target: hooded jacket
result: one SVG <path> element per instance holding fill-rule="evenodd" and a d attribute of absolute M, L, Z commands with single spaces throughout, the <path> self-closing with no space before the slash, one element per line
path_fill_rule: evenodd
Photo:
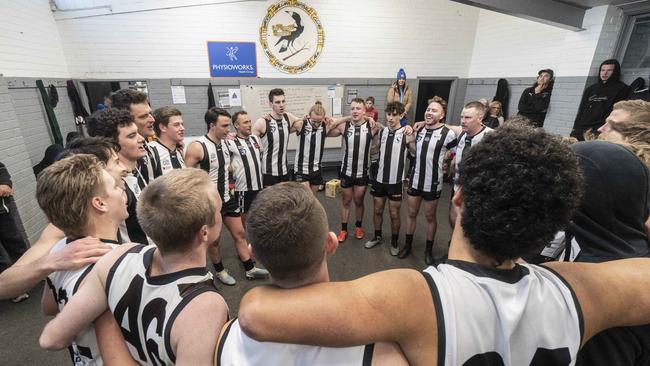
<path fill-rule="evenodd" d="M 611 112 L 615 103 L 626 98 L 628 93 L 628 88 L 626 84 L 620 81 L 620 65 L 617 60 L 612 59 L 602 62 L 599 68 L 599 72 L 604 64 L 614 64 L 615 68 L 613 74 L 606 82 L 601 80 L 599 75 L 598 82 L 586 88 L 583 95 L 574 124 L 574 130 L 580 130 L 582 131 L 593 128 L 597 128 L 603 125 L 606 118 Z"/>
<path fill-rule="evenodd" d="M 0 163 L 0 185 L 6 185 L 12 188 L 12 184 L 11 177 L 5 165 L 1 162 Z M 9 211 L 8 206 L 8 202 L 5 202 L 5 198 L 4 197 L 0 197 L 0 213 L 8 213 Z"/>
<path fill-rule="evenodd" d="M 620 145 L 603 141 L 578 142 L 570 147 L 578 157 L 578 162 L 584 176 L 585 186 L 581 204 L 568 230 L 572 234 L 580 248 L 575 261 L 586 262 L 599 262 L 634 257 L 650 257 L 650 249 L 645 229 L 645 223 L 649 216 L 649 201 L 650 187 L 648 170 L 644 163 L 631 151 Z"/>
<path fill-rule="evenodd" d="M 553 88 L 553 81 L 551 80 L 547 87 L 538 94 L 535 91 L 537 83 L 523 91 L 518 104 L 518 114 L 528 118 L 534 123 L 536 127 L 543 127 L 544 121 L 546 117 L 547 111 L 550 101 Z"/>

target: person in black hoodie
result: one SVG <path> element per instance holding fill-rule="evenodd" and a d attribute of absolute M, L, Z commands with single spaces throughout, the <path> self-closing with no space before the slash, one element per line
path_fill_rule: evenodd
<path fill-rule="evenodd" d="M 10 174 L 4 164 L 0 161 L 0 244 L 9 256 L 9 258 L 4 257 L 4 255 L 0 254 L 0 272 L 9 267 L 13 263 L 18 260 L 23 253 L 27 250 L 28 246 L 23 236 L 19 231 L 11 212 L 16 207 L 13 201 L 14 192 Z"/>
<path fill-rule="evenodd" d="M 584 141 L 584 134 L 589 131 L 595 133 L 598 128 L 604 124 L 605 119 L 611 112 L 614 104 L 619 101 L 626 98 L 628 91 L 628 86 L 619 80 L 620 76 L 620 65 L 618 61 L 614 59 L 608 59 L 601 64 L 599 70 L 599 81 L 585 89 L 572 130 L 571 135 L 581 141 Z"/>
<path fill-rule="evenodd" d="M 537 79 L 533 86 L 525 89 L 520 98 L 518 105 L 518 114 L 528 118 L 533 122 L 536 127 L 543 127 L 543 126 L 550 100 L 554 82 L 554 72 L 550 69 L 539 70 Z"/>

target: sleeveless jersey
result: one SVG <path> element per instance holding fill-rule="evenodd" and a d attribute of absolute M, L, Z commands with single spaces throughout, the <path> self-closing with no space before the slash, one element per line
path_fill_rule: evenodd
<path fill-rule="evenodd" d="M 458 136 L 457 141 L 455 161 L 454 191 L 457 191 L 459 187 L 459 177 L 460 179 L 459 170 L 460 164 L 462 160 L 462 156 L 465 150 L 467 150 L 472 146 L 480 142 L 485 135 L 487 133 L 494 130 L 486 126 L 484 126 L 478 133 L 471 137 L 467 135 L 467 133 L 463 132 Z"/>
<path fill-rule="evenodd" d="M 106 282 L 106 292 L 109 307 L 120 327 L 129 350 L 133 358 L 142 364 L 157 365 L 174 365 L 176 356 L 171 347 L 171 330 L 177 316 L 192 299 L 207 291 L 216 291 L 212 276 L 205 267 L 191 268 L 176 272 L 153 277 L 149 275 L 156 246 L 138 245 L 123 254 L 115 263 L 109 271 Z"/>
<path fill-rule="evenodd" d="M 46 281 L 58 306 L 59 312 L 63 309 L 71 297 L 75 294 L 84 278 L 92 270 L 93 264 L 73 271 L 60 271 L 54 272 L 47 276 Z M 95 333 L 94 326 L 91 324 L 75 337 L 74 342 L 68 347 L 74 366 L 90 365 L 97 366 L 103 365 Z M 74 239 L 64 238 L 55 244 L 49 253 L 54 253 L 60 251 L 69 243 Z M 103 240 L 102 241 L 115 247 L 119 244 L 115 241 Z"/>
<path fill-rule="evenodd" d="M 453 131 L 443 125 L 443 126 L 433 129 L 422 128 L 416 135 L 416 144 L 415 165 L 410 177 L 410 187 L 424 192 L 431 193 L 435 188 L 438 192 L 442 190 L 443 172 L 443 163 L 445 155 L 455 141 L 456 137 Z"/>
<path fill-rule="evenodd" d="M 232 161 L 233 174 L 235 178 L 235 189 L 237 192 L 258 191 L 263 188 L 262 177 L 262 146 L 259 137 L 252 135 L 245 139 L 238 137 L 228 145 L 231 155 Z"/>
<path fill-rule="evenodd" d="M 216 143 L 205 134 L 196 140 L 203 146 L 203 159 L 199 162 L 200 168 L 206 171 L 218 189 L 221 198 L 224 203 L 230 200 L 229 184 L 230 178 L 230 153 L 227 140 L 222 139 L 220 143 Z"/>
<path fill-rule="evenodd" d="M 444 366 L 501 365 L 521 365 L 544 366 L 574 365 L 584 329 L 581 309 L 572 290 L 561 277 L 548 268 L 532 265 L 517 265 L 511 270 L 494 269 L 463 261 L 450 260 L 445 264 L 427 267 L 423 274 L 429 285 L 433 298 L 438 326 L 438 365 Z"/>
<path fill-rule="evenodd" d="M 380 144 L 379 151 L 378 169 L 376 181 L 383 184 L 394 184 L 401 183 L 404 178 L 404 163 L 406 148 L 406 141 L 404 131 L 404 127 L 400 127 L 392 132 L 388 127 L 384 127 L 379 133 Z"/>
<path fill-rule="evenodd" d="M 139 173 L 139 169 L 136 169 L 123 178 L 125 185 L 125 192 L 127 196 L 127 209 L 129 216 L 119 224 L 119 234 L 122 242 L 133 242 L 143 244 L 149 244 L 151 243 L 138 222 L 136 209 L 138 200 L 142 190 L 142 185 L 146 186 L 147 184 Z"/>
<path fill-rule="evenodd" d="M 340 348 L 332 348 L 256 341 L 249 337 L 242 331 L 236 318 L 227 328 L 219 342 L 216 360 L 216 366 L 296 365 L 371 365 L 374 345 Z"/>
<path fill-rule="evenodd" d="M 324 127 L 322 123 L 318 128 L 314 128 L 314 127 L 309 119 L 303 121 L 303 126 L 301 131 L 297 133 L 299 140 L 298 148 L 296 150 L 294 166 L 295 173 L 299 174 L 310 175 L 321 170 L 321 164 L 324 148 L 326 135 Z"/>
<path fill-rule="evenodd" d="M 158 141 L 154 141 L 149 144 L 149 148 L 150 148 L 154 157 L 154 166 L 156 166 L 156 170 L 154 172 L 154 176 L 156 177 L 166 174 L 172 170 L 185 168 L 185 166 L 182 154 L 178 149 L 170 150 L 168 148 Z"/>
<path fill-rule="evenodd" d="M 262 173 L 267 175 L 280 176 L 288 174 L 287 163 L 287 151 L 290 129 L 289 119 L 287 114 L 283 114 L 282 119 L 278 120 L 272 119 L 266 122 L 266 132 L 261 138 L 263 150 L 262 159 Z"/>
<path fill-rule="evenodd" d="M 369 123 L 365 122 L 358 127 L 351 122 L 347 122 L 343 136 L 343 142 L 342 146 L 343 152 L 343 157 L 341 169 L 341 174 L 351 178 L 362 178 L 367 176 L 368 161 L 370 148 L 373 136 Z"/>

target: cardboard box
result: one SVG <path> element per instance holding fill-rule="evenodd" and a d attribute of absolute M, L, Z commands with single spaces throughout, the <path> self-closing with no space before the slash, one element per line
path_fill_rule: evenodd
<path fill-rule="evenodd" d="M 335 198 L 341 191 L 341 187 L 340 183 L 341 183 L 339 179 L 332 179 L 326 183 L 325 190 L 325 195 L 328 197 Z"/>

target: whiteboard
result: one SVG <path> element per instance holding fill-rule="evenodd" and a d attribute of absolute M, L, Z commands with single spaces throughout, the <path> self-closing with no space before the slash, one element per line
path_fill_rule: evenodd
<path fill-rule="evenodd" d="M 268 94 L 271 89 L 280 88 L 284 90 L 286 101 L 286 111 L 293 114 L 299 118 L 307 114 L 316 101 L 320 101 L 325 109 L 328 116 L 332 116 L 332 99 L 328 97 L 328 86 L 324 85 L 280 85 L 276 86 L 270 85 L 241 85 L 242 105 L 243 109 L 247 111 L 250 118 L 254 122 L 264 114 L 271 111 L 268 99 Z M 336 148 L 341 147 L 341 137 L 334 138 L 326 138 L 325 148 Z M 288 149 L 295 150 L 298 143 L 298 139 L 295 133 L 290 135 Z"/>

